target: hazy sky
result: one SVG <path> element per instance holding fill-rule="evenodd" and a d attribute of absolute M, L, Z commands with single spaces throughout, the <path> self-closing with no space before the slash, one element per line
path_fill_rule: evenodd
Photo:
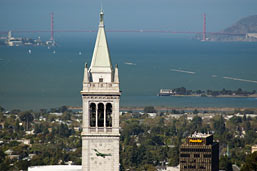
<path fill-rule="evenodd" d="M 250 15 L 257 15 L 257 0 L 102 0 L 105 13 L 105 23 L 107 29 L 119 29 L 123 30 L 138 29 L 161 30 L 186 31 L 202 31 L 202 14 L 205 12 L 207 16 L 207 31 L 219 31 L 231 25 L 241 18 Z M 96 29 L 98 22 L 98 15 L 101 4 L 101 0 L 0 0 L 0 31 L 9 30 L 45 30 L 50 29 L 50 12 L 55 12 L 55 29 Z"/>

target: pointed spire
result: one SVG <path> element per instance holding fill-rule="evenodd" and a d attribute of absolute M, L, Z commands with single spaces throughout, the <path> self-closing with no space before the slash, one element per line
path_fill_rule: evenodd
<path fill-rule="evenodd" d="M 101 10 L 100 15 L 100 21 L 98 30 L 97 37 L 96 41 L 93 55 L 91 63 L 90 70 L 92 72 L 112 72 L 112 66 L 110 57 L 109 53 L 108 44 L 107 42 L 105 33 L 103 16 L 104 16 L 103 10 Z"/>
<path fill-rule="evenodd" d="M 87 63 L 85 63 L 84 74 L 84 79 L 83 83 L 88 83 L 89 81 L 88 72 Z"/>
<path fill-rule="evenodd" d="M 115 83 L 119 83 L 119 78 L 118 69 L 118 65 L 116 63 L 115 70 L 114 81 Z"/>

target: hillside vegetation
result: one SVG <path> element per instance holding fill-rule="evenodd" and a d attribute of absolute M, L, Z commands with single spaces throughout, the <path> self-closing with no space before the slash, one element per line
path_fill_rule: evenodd
<path fill-rule="evenodd" d="M 224 32 L 229 33 L 257 33 L 257 15 L 252 15 L 254 16 L 249 16 L 241 19 L 233 25 L 232 26 L 225 29 Z"/>

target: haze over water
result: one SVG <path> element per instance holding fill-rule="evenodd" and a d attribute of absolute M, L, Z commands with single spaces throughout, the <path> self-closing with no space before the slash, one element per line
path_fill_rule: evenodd
<path fill-rule="evenodd" d="M 175 88 L 183 86 L 189 89 L 200 90 L 220 90 L 223 88 L 235 90 L 239 88 L 250 91 L 257 90 L 257 43 L 235 42 L 230 43 L 218 42 L 200 42 L 187 37 L 181 38 L 177 38 L 173 35 L 161 34 L 131 33 L 122 34 L 120 33 L 107 33 L 107 37 L 108 41 L 113 65 L 118 64 L 119 68 L 122 95 L 121 100 L 121 106 L 131 106 L 160 105 L 179 107 L 197 107 L 201 106 L 210 107 L 257 107 L 257 98 L 212 98 L 190 97 L 157 97 L 156 95 L 161 88 Z M 23 109 L 35 109 L 56 107 L 64 105 L 81 106 L 81 100 L 80 90 L 82 89 L 82 84 L 84 64 L 86 62 L 90 64 L 96 36 L 96 33 L 74 34 L 57 35 L 57 40 L 58 46 L 51 49 L 44 47 L 0 47 L 1 56 L 0 67 L 0 105 L 8 109 L 18 108 Z M 31 55 L 27 52 L 31 48 Z"/>

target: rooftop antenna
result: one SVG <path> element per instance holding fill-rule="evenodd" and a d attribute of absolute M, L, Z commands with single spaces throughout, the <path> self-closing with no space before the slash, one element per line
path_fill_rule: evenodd
<path fill-rule="evenodd" d="M 103 11 L 103 2 L 101 0 L 101 11 Z"/>

